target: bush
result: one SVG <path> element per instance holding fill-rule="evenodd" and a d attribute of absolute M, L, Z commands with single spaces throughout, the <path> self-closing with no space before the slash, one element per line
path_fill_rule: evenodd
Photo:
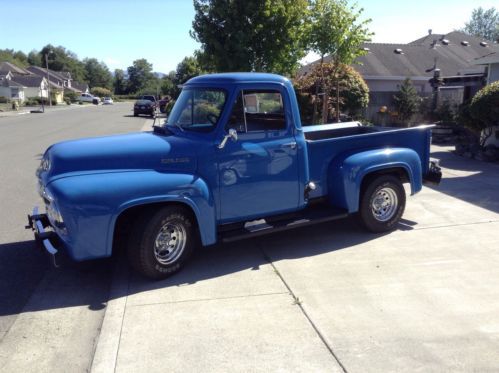
<path fill-rule="evenodd" d="M 359 73 L 349 66 L 343 64 L 337 74 L 339 81 L 339 91 L 340 111 L 355 117 L 359 115 L 363 109 L 367 107 L 369 100 L 369 88 Z M 316 99 L 318 103 L 317 109 L 322 112 L 322 101 L 320 97 L 316 97 L 316 84 L 320 84 L 322 75 L 320 64 L 316 63 L 307 75 L 297 78 L 294 82 L 300 108 L 302 115 L 302 122 L 307 123 L 312 123 L 313 113 L 313 107 L 309 107 Z M 334 110 L 336 106 L 336 97 L 335 80 L 333 74 L 333 65 L 328 63 L 323 63 L 324 81 L 329 99 L 328 104 L 328 111 Z M 324 91 L 320 87 L 319 92 Z M 317 114 L 317 119 L 321 116 Z"/>
<path fill-rule="evenodd" d="M 27 106 L 36 106 L 40 104 L 40 103 L 37 99 L 39 98 L 35 97 L 29 97 L 24 101 L 24 105 Z"/>
<path fill-rule="evenodd" d="M 475 131 L 481 133 L 480 143 L 483 146 L 488 138 L 492 135 L 493 131 L 492 126 L 499 126 L 499 80 L 486 86 L 476 93 L 471 102 L 469 110 L 472 119 L 468 124 L 469 127 Z"/>
<path fill-rule="evenodd" d="M 92 87 L 90 91 L 92 95 L 100 97 L 110 97 L 112 94 L 110 90 L 106 88 L 102 87 Z"/>
<path fill-rule="evenodd" d="M 71 104 L 72 103 L 76 102 L 78 98 L 78 94 L 77 96 L 76 92 L 70 91 L 68 91 L 64 93 L 64 101 L 65 101 L 69 100 Z"/>
<path fill-rule="evenodd" d="M 10 101 L 7 97 L 3 96 L 0 96 L 0 103 L 9 103 Z"/>
<path fill-rule="evenodd" d="M 47 98 L 45 97 L 32 97 L 27 99 L 27 102 L 30 102 L 31 105 L 30 106 L 42 105 L 42 103 L 45 105 L 49 105 L 49 102 Z M 57 105 L 55 98 L 53 98 L 51 99 L 53 107 L 54 106 Z"/>

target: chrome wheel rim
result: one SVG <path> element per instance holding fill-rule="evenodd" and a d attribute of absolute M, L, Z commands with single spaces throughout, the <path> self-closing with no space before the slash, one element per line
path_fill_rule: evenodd
<path fill-rule="evenodd" d="M 371 201 L 371 208 L 373 215 L 375 219 L 381 222 L 385 222 L 391 219 L 395 214 L 397 210 L 398 204 L 398 199 L 396 191 L 393 189 L 388 187 L 384 187 L 386 188 L 379 189 L 374 196 Z"/>
<path fill-rule="evenodd" d="M 186 239 L 187 237 L 185 227 L 181 224 L 169 222 L 162 226 L 155 240 L 154 247 L 154 254 L 157 261 L 163 265 L 168 265 L 174 263 L 180 257 L 184 250 L 186 245 Z"/>

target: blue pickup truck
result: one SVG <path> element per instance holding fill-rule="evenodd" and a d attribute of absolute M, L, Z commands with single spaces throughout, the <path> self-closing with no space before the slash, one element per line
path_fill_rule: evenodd
<path fill-rule="evenodd" d="M 403 183 L 409 183 L 411 195 L 420 191 L 424 182 L 439 183 L 441 176 L 440 168 L 429 157 L 431 134 L 430 126 L 399 128 L 364 126 L 356 122 L 302 127 L 294 89 L 290 81 L 279 75 L 256 73 L 228 73 L 195 77 L 186 83 L 165 124 L 147 132 L 62 142 L 47 148 L 37 172 L 39 190 L 47 213 L 39 213 L 37 207 L 29 217 L 28 227 L 34 230 L 36 239 L 51 254 L 67 253 L 74 260 L 79 261 L 110 256 L 119 245 L 126 248 L 131 265 L 142 274 L 153 279 L 165 278 L 181 269 L 195 248 L 333 220 L 355 214 L 370 232 L 383 232 L 395 229 L 404 211 L 406 199 Z"/>

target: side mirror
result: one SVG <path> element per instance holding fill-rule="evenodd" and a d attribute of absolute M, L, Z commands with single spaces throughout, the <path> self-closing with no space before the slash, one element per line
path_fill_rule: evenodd
<path fill-rule="evenodd" d="M 235 129 L 231 128 L 230 128 L 228 132 L 224 137 L 222 141 L 218 146 L 219 149 L 223 149 L 225 146 L 228 139 L 230 139 L 235 142 L 238 138 L 237 132 Z"/>

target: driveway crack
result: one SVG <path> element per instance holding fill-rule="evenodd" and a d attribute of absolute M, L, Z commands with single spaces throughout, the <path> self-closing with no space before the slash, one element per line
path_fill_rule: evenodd
<path fill-rule="evenodd" d="M 348 373 L 345 367 L 338 357 L 334 351 L 332 347 L 327 341 L 325 337 L 303 306 L 302 301 L 297 297 L 295 293 L 279 271 L 276 267 L 271 259 L 264 250 L 260 243 L 259 245 L 260 251 L 267 262 L 271 265 L 275 272 L 289 292 L 293 299 L 295 304 L 299 307 L 301 311 L 320 339 L 326 348 L 330 353 L 341 368 L 343 372 Z"/>

